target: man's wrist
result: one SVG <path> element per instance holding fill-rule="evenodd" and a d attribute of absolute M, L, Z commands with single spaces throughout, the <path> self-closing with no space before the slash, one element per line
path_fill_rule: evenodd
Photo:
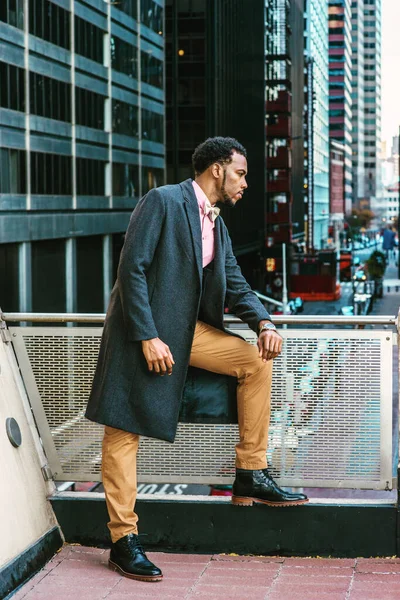
<path fill-rule="evenodd" d="M 263 320 L 259 322 L 258 327 L 258 335 L 259 335 L 264 331 L 276 331 L 276 326 L 269 320 Z"/>

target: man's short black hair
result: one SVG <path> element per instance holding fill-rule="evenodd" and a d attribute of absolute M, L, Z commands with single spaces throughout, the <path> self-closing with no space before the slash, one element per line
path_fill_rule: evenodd
<path fill-rule="evenodd" d="M 246 157 L 247 157 L 246 149 L 235 138 L 218 136 L 207 139 L 199 145 L 196 148 L 192 156 L 192 163 L 196 175 L 200 175 L 211 165 L 215 163 L 226 164 L 230 163 L 232 160 L 232 154 L 234 151 Z"/>

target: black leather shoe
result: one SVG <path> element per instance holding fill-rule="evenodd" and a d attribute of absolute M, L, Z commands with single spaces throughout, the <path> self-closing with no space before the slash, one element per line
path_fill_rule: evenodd
<path fill-rule="evenodd" d="M 279 487 L 269 474 L 268 469 L 256 470 L 236 469 L 236 478 L 233 487 L 232 503 L 236 505 L 247 506 L 251 506 L 255 503 L 260 503 L 279 507 L 296 505 L 308 502 L 308 498 L 303 494 L 286 492 Z"/>
<path fill-rule="evenodd" d="M 161 570 L 148 560 L 136 534 L 130 533 L 112 544 L 109 561 L 109 567 L 127 577 L 133 579 L 152 582 L 162 580 L 163 576 Z"/>

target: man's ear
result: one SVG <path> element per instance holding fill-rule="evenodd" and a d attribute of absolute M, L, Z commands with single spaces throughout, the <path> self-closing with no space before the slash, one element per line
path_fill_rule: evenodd
<path fill-rule="evenodd" d="M 212 175 L 215 179 L 219 179 L 222 173 L 223 168 L 221 164 L 217 163 L 213 163 L 210 167 L 210 170 Z"/>

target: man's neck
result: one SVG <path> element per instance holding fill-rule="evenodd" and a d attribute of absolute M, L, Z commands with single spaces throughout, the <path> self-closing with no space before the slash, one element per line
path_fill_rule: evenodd
<path fill-rule="evenodd" d="M 215 189 L 215 185 L 213 181 L 210 181 L 209 177 L 204 177 L 201 175 L 197 177 L 196 176 L 195 181 L 199 186 L 207 197 L 213 207 L 217 203 L 218 197 Z"/>

